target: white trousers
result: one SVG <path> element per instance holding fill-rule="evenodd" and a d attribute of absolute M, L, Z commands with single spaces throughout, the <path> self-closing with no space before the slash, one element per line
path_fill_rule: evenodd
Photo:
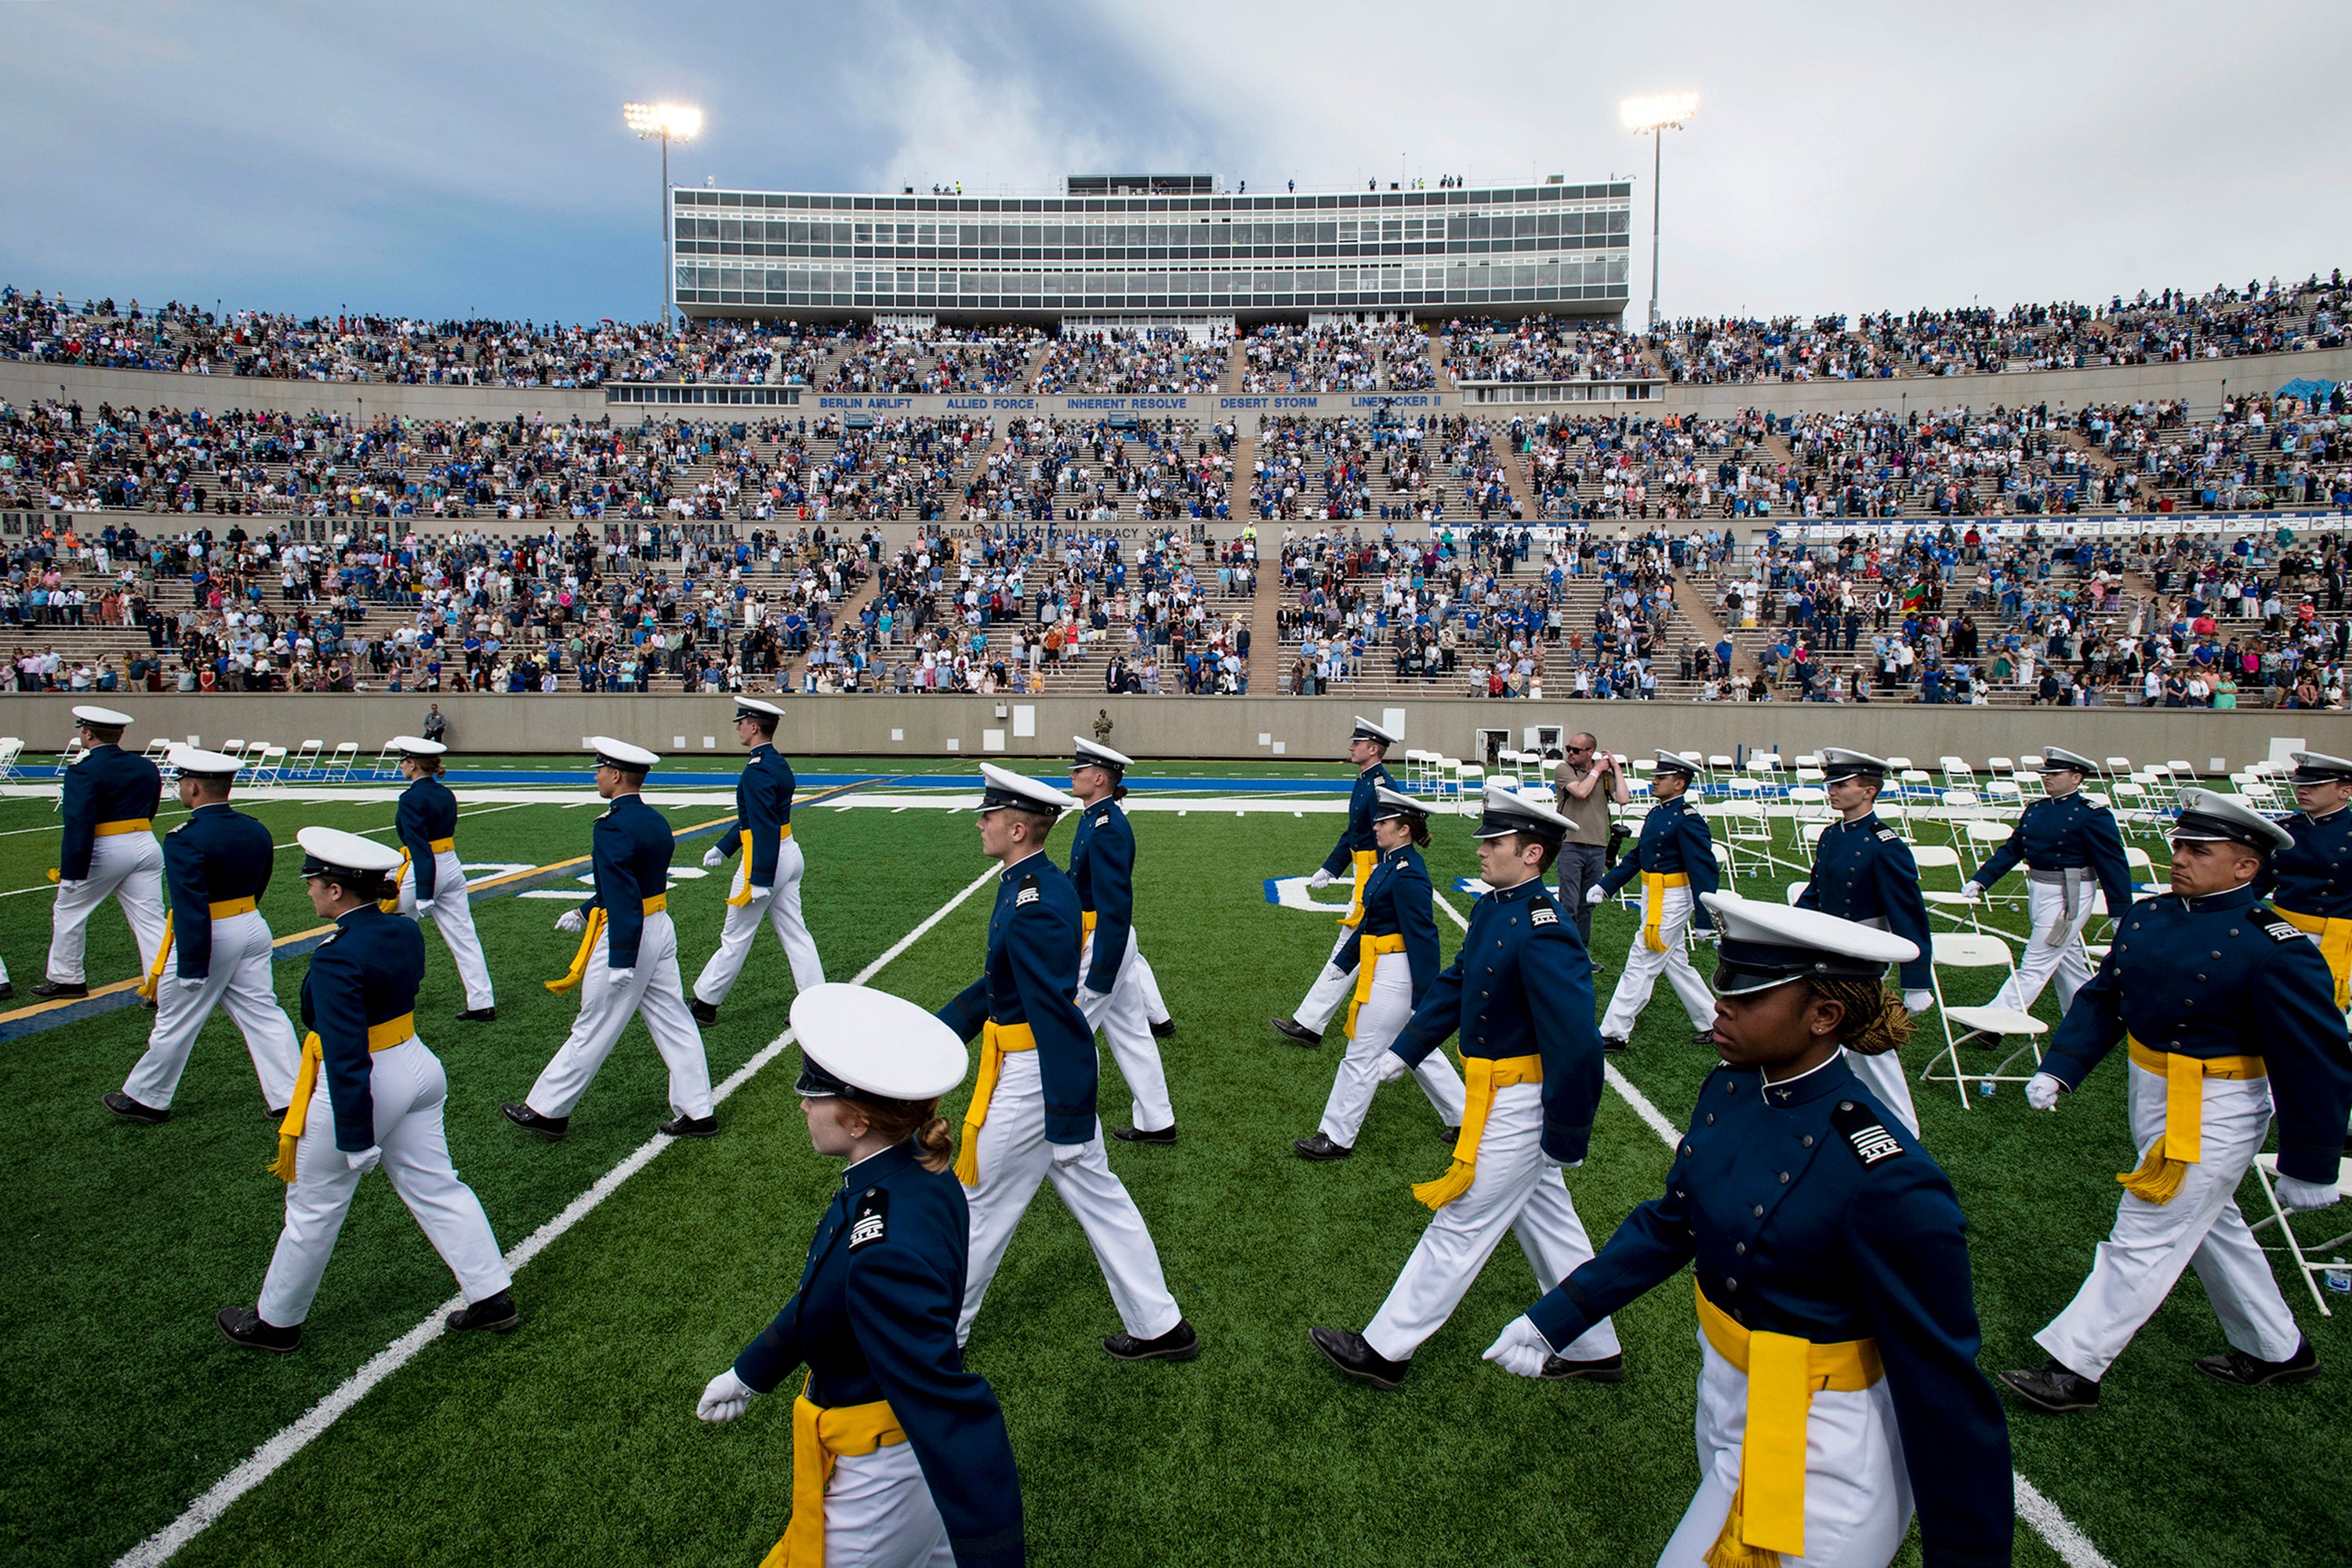
<path fill-rule="evenodd" d="M 1378 955 L 1370 992 L 1357 1014 L 1357 1031 L 1339 1064 L 1320 1122 L 1320 1131 L 1334 1143 L 1352 1148 L 1380 1083 L 1377 1074 L 1381 1059 L 1412 1015 L 1410 963 L 1406 953 L 1390 952 Z M 1466 1092 L 1463 1078 L 1442 1049 L 1432 1050 L 1414 1070 L 1414 1079 L 1446 1127 L 1461 1126 Z"/>
<path fill-rule="evenodd" d="M 1375 1352 L 1391 1360 L 1408 1360 L 1420 1344 L 1444 1324 L 1507 1231 L 1516 1231 L 1541 1291 L 1549 1289 L 1595 1254 L 1559 1172 L 1544 1164 L 1540 1146 L 1542 1113 L 1540 1084 L 1516 1084 L 1496 1091 L 1478 1149 L 1472 1187 L 1435 1213 L 1382 1305 L 1362 1335 Z M 1604 1319 L 1559 1353 L 1572 1361 L 1595 1360 L 1620 1353 L 1612 1322 Z"/>
<path fill-rule="evenodd" d="M 157 988 L 158 1007 L 147 1048 L 124 1081 L 122 1092 L 141 1104 L 168 1110 L 195 1040 L 216 1004 L 227 1012 L 243 1036 L 269 1108 L 284 1109 L 293 1094 L 300 1053 L 292 1026 L 278 1002 L 272 980 L 273 937 L 266 921 L 257 910 L 213 921 L 209 973 L 201 986 L 183 986 L 177 973 L 177 949 L 166 963 Z"/>
<path fill-rule="evenodd" d="M 53 910 L 53 935 L 46 967 L 47 978 L 62 984 L 86 983 L 84 961 L 88 921 L 110 895 L 119 900 L 139 949 L 142 976 L 152 967 L 163 937 L 164 920 L 162 847 L 152 834 L 144 831 L 98 837 L 94 842 L 89 876 L 72 888 L 58 887 Z"/>
<path fill-rule="evenodd" d="M 1078 1159 L 1055 1164 L 1045 1135 L 1045 1110 L 1036 1053 L 1033 1050 L 1006 1055 L 978 1142 L 979 1185 L 969 1190 L 970 1237 L 966 1289 L 957 1330 L 958 1343 L 964 1343 L 1013 1233 L 1043 1179 L 1050 1178 L 1059 1198 L 1087 1235 L 1126 1331 L 1139 1339 L 1154 1339 L 1173 1330 L 1182 1314 L 1168 1289 L 1153 1241 L 1131 1196 L 1108 1164 L 1099 1127 Z"/>
<path fill-rule="evenodd" d="M 601 936 L 593 948 L 578 992 L 581 1006 L 569 1036 L 540 1076 L 524 1103 L 543 1117 L 563 1118 L 572 1113 L 634 1015 L 641 1015 L 669 1074 L 669 1101 L 675 1112 L 701 1120 L 712 1114 L 713 1100 L 704 1044 L 684 998 L 677 964 L 675 925 L 666 910 L 645 916 L 636 963 L 626 984 L 609 984 L 608 935 Z"/>
<path fill-rule="evenodd" d="M 507 1289 L 511 1280 L 480 1202 L 452 1165 L 443 1125 L 447 1083 L 441 1062 L 420 1039 L 414 1037 L 371 1056 L 371 1094 L 382 1170 L 451 1271 L 469 1305 Z M 322 1073 L 308 1110 L 303 1133 L 296 1146 L 296 1180 L 287 1186 L 284 1226 L 260 1293 L 258 1310 L 264 1321 L 282 1328 L 304 1322 L 362 1178 L 336 1146 L 331 1098 Z"/>
<path fill-rule="evenodd" d="M 825 982 L 820 956 L 803 919 L 800 894 L 805 859 L 795 838 L 782 841 L 772 890 L 765 899 L 728 906 L 719 945 L 700 973 L 694 987 L 695 997 L 713 1006 L 723 1003 L 736 981 L 763 921 L 773 928 L 790 963 L 796 991 L 804 992 Z M 747 853 L 730 880 L 730 898 L 741 897 L 751 870 Z"/>
<path fill-rule="evenodd" d="M 1918 1121 L 1907 1078 L 1897 1050 L 1891 1049 L 1872 1056 L 1848 1050 L 1844 1054 L 1848 1065 L 1861 1080 L 1916 1138 L 1918 1133 Z"/>
<path fill-rule="evenodd" d="M 2073 922 L 2064 921 L 2063 887 L 2029 882 L 2029 906 L 2032 935 L 2020 957 L 2013 974 L 1992 1002 L 1991 1006 L 2030 1013 L 2034 1001 L 2054 974 L 2061 1016 L 2069 1008 L 2077 991 L 2093 976 L 2080 937 L 2091 916 L 2095 889 L 2089 885 L 2078 889 L 2079 908 Z M 2054 946 L 2049 940 L 2054 933 L 2063 938 Z"/>
<path fill-rule="evenodd" d="M 1342 930 L 1330 956 L 1293 1016 L 1295 1021 L 1317 1032 L 1326 1032 L 1331 1020 L 1351 994 L 1356 981 L 1352 970 L 1340 970 L 1336 962 L 1341 953 L 1360 942 L 1360 929 L 1350 926 Z"/>
<path fill-rule="evenodd" d="M 2182 1187 L 2168 1204 L 2154 1205 L 2126 1191 L 2110 1237 L 2097 1247 L 2092 1271 L 2065 1310 L 2034 1338 L 2053 1358 L 2083 1377 L 2098 1380 L 2165 1300 L 2184 1268 L 2193 1263 L 2230 1345 L 2267 1362 L 2293 1356 L 2301 1336 L 2267 1259 L 2234 1200 L 2236 1189 L 2264 1141 L 2273 1113 L 2267 1079 L 2203 1080 L 2200 1162 L 2189 1167 Z M 2166 1129 L 2167 1079 L 2136 1066 L 2127 1068 L 2134 1145 L 2142 1158 Z"/>
<path fill-rule="evenodd" d="M 1663 903 L 1657 922 L 1664 952 L 1650 951 L 1637 930 L 1599 1032 L 1610 1039 L 1627 1039 L 1651 998 L 1657 977 L 1663 971 L 1687 1014 L 1694 1030 L 1712 1027 L 1716 1006 L 1711 990 L 1691 963 L 1683 940 L 1693 905 L 1688 887 L 1669 887 L 1662 889 Z M 1649 913 L 1644 891 L 1644 918 Z"/>
<path fill-rule="evenodd" d="M 954 1561 L 947 1531 L 910 1443 L 902 1440 L 864 1456 L 842 1456 L 836 1461 L 824 1495 L 824 1568 L 951 1568 Z"/>
<path fill-rule="evenodd" d="M 1154 1025 L 1167 1023 L 1172 1016 L 1163 998 L 1156 975 L 1148 960 L 1138 952 L 1133 957 L 1148 1023 Z"/>
<path fill-rule="evenodd" d="M 453 849 L 436 853 L 436 890 L 431 917 L 462 980 L 467 1010 L 487 1009 L 496 1005 L 483 947 L 471 916 L 467 886 L 458 857 Z M 398 889 L 398 913 L 413 920 L 419 919 L 414 866 L 404 868 Z"/>
<path fill-rule="evenodd" d="M 1112 991 L 1084 1010 L 1088 1025 L 1101 1030 L 1132 1096 L 1133 1127 L 1142 1131 L 1158 1131 L 1174 1126 L 1175 1118 L 1156 1038 L 1151 1033 L 1142 977 L 1146 972 L 1132 927 Z M 1079 972 L 1082 979 L 1092 971 L 1095 936 L 1089 931 L 1082 943 Z"/>
<path fill-rule="evenodd" d="M 1884 1379 L 1867 1390 L 1814 1392 L 1807 1416 L 1803 1555 L 1780 1558 L 1787 1568 L 1885 1568 L 1907 1532 L 1915 1504 L 1888 1387 Z M 1717 1353 L 1702 1332 L 1698 1337 L 1703 1360 L 1695 1424 L 1701 1485 L 1659 1560 L 1660 1568 L 1704 1568 L 1705 1555 L 1718 1536 L 1738 1485 L 1747 1410 L 1748 1377 Z"/>

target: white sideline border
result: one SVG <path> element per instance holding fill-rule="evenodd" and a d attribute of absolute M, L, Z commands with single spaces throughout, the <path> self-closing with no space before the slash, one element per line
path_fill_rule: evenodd
<path fill-rule="evenodd" d="M 415 1357 L 430 1342 L 446 1334 L 446 1316 L 467 1306 L 462 1295 L 452 1298 L 414 1328 L 377 1353 L 302 1415 L 266 1441 L 245 1460 L 191 1503 L 177 1519 L 117 1559 L 116 1568 L 152 1568 L 165 1562 L 217 1521 L 240 1498 L 265 1480 L 325 1431 L 376 1385 Z M 656 1133 L 504 1256 L 504 1264 L 512 1274 L 565 1234 L 677 1139 Z M 903 953 L 1000 873 L 992 866 L 857 973 L 852 984 L 864 984 Z M 789 1027 L 714 1089 L 714 1104 L 724 1100 L 772 1061 L 794 1038 Z"/>
<path fill-rule="evenodd" d="M 2114 1568 L 2078 1527 L 2074 1526 L 2052 1501 L 2018 1471 L 2011 1470 L 2015 1510 L 2071 1568 Z M 1604 1065 L 1604 1080 L 1626 1100 L 1639 1117 L 1672 1150 L 1678 1145 L 1683 1132 L 1611 1062 Z M 1466 931 L 1469 921 L 1443 894 L 1435 894 L 1434 900 L 1457 925 Z"/>

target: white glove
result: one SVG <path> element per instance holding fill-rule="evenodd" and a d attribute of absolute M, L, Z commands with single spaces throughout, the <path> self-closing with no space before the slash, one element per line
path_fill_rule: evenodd
<path fill-rule="evenodd" d="M 1076 989 L 1073 997 L 1074 1004 L 1083 1012 L 1106 999 L 1107 994 L 1095 990 L 1082 983 Z"/>
<path fill-rule="evenodd" d="M 433 914 L 436 910 L 436 900 L 429 899 L 415 900 L 415 909 L 419 917 Z"/>
<path fill-rule="evenodd" d="M 191 992 L 200 989 L 206 984 L 206 977 L 191 977 L 181 975 L 176 977 L 178 985 L 184 991 Z"/>
<path fill-rule="evenodd" d="M 723 863 L 725 857 L 719 847 L 713 846 L 705 852 L 701 858 L 701 865 L 705 869 L 715 868 Z"/>
<path fill-rule="evenodd" d="M 1983 897 L 1985 889 L 1976 882 L 1972 880 L 1965 883 L 1960 890 L 1963 897 L 1972 903 Z"/>
<path fill-rule="evenodd" d="M 1906 990 L 1903 994 L 1903 1004 L 1907 1012 L 1915 1016 L 1921 1014 L 1930 1009 L 1935 1002 L 1932 991 L 1927 989 Z"/>
<path fill-rule="evenodd" d="M 2281 1173 L 2276 1179 L 2274 1192 L 2281 1208 L 2293 1212 L 2306 1211 L 2328 1207 L 2338 1202 L 2341 1196 L 2338 1185 L 2332 1184 L 2324 1185 L 2309 1183 Z"/>
<path fill-rule="evenodd" d="M 607 968 L 607 983 L 609 986 L 615 988 L 626 987 L 634 979 L 634 968 Z"/>
<path fill-rule="evenodd" d="M 83 879 L 61 879 L 56 885 L 61 892 L 74 890 L 85 884 Z"/>
<path fill-rule="evenodd" d="M 1086 1153 L 1088 1143 L 1050 1143 L 1051 1156 L 1054 1163 L 1065 1165 L 1075 1163 Z"/>
<path fill-rule="evenodd" d="M 1602 903 L 1607 896 L 1605 889 L 1600 884 L 1596 884 L 1587 889 L 1584 900 L 1590 905 L 1597 906 Z"/>
<path fill-rule="evenodd" d="M 2033 1110 L 2045 1111 L 2053 1110 L 2058 1097 L 2064 1087 L 2062 1080 L 2046 1072 L 2037 1072 L 2026 1085 L 2025 1095 L 2029 1106 Z"/>
<path fill-rule="evenodd" d="M 1692 940 L 1701 945 L 1715 945 L 1720 941 L 1720 932 L 1713 928 L 1706 929 L 1694 929 L 1691 933 Z"/>
<path fill-rule="evenodd" d="M 1308 879 L 1307 886 L 1310 890 L 1319 890 L 1329 886 L 1333 879 L 1332 874 L 1327 869 L 1319 868 Z"/>
<path fill-rule="evenodd" d="M 569 933 L 577 934 L 585 930 L 586 917 L 579 909 L 575 908 L 566 911 L 556 923 L 557 930 Z"/>
<path fill-rule="evenodd" d="M 1405 1059 L 1391 1050 L 1384 1050 L 1381 1054 L 1376 1069 L 1377 1080 L 1382 1083 L 1399 1081 L 1410 1075 L 1413 1068 Z"/>
<path fill-rule="evenodd" d="M 772 884 L 766 886 L 754 884 L 747 886 L 745 892 L 751 901 L 755 903 L 770 897 L 773 890 Z"/>
<path fill-rule="evenodd" d="M 375 1168 L 381 1163 L 381 1149 L 377 1146 L 372 1146 L 366 1150 L 355 1152 L 346 1152 L 345 1157 L 350 1169 L 354 1173 L 362 1175 Z"/>
<path fill-rule="evenodd" d="M 1546 1360 L 1554 1353 L 1552 1347 L 1524 1313 L 1508 1323 L 1485 1352 L 1483 1359 L 1496 1363 L 1506 1371 L 1515 1375 L 1533 1379 L 1539 1377 Z"/>
<path fill-rule="evenodd" d="M 731 1366 L 709 1381 L 698 1400 L 696 1414 L 698 1419 L 711 1423 L 721 1423 L 738 1419 L 746 1413 L 750 1400 L 758 1394 L 734 1373 Z"/>

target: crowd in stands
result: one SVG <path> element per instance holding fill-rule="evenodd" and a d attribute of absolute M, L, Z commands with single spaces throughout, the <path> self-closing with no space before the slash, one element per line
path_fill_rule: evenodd
<path fill-rule="evenodd" d="M 1241 391 L 1245 394 L 1370 392 L 1423 390 L 1435 385 L 1435 374 L 1424 331 L 1408 321 L 1380 325 L 1333 322 L 1307 325 L 1271 323 L 1259 326 L 1244 339 Z"/>
<path fill-rule="evenodd" d="M 1014 520 L 1030 523 L 1107 521 L 1129 514 L 1149 520 L 1229 518 L 1235 426 L 1220 423 L 1204 437 L 1193 423 L 1169 419 L 1124 426 L 1033 418 L 1013 420 L 1003 448 L 991 453 L 986 468 L 967 491 L 961 521 Z"/>
<path fill-rule="evenodd" d="M 1451 384 L 1591 381 L 1652 374 L 1633 339 L 1612 326 L 1597 326 L 1571 320 L 1530 318 L 1516 322 L 1453 321 L 1445 328 L 1449 342 L 1445 369 Z"/>
<path fill-rule="evenodd" d="M 936 327 L 915 331 L 877 329 L 843 334 L 833 342 L 840 360 L 826 368 L 821 389 L 827 392 L 931 395 L 1022 391 L 1030 356 L 1045 337 L 1034 329 L 1003 328 L 982 330 Z"/>
<path fill-rule="evenodd" d="M 1249 505 L 1262 521 L 1444 520 L 1450 489 L 1485 522 L 1506 517 L 1519 521 L 1523 507 L 1509 489 L 1488 423 L 1457 415 L 1385 423 L 1287 416 L 1260 416 Z"/>
<path fill-rule="evenodd" d="M 1230 335 L 1221 329 L 1197 340 L 1178 330 L 1109 331 L 1097 329 L 1066 332 L 1052 341 L 1036 364 L 1031 390 L 1041 395 L 1093 394 L 1124 395 L 1213 394 L 1220 388 L 1231 353 Z"/>

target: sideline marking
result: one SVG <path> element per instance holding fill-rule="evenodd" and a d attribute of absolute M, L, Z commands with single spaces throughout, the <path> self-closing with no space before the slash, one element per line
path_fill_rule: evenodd
<path fill-rule="evenodd" d="M 446 1316 L 467 1305 L 461 1294 L 446 1301 L 415 1327 L 380 1352 L 298 1419 L 264 1442 L 254 1453 L 193 1502 L 178 1518 L 117 1560 L 117 1568 L 149 1568 L 163 1563 L 214 1523 L 243 1495 L 275 1473 L 382 1382 L 446 1331 Z M 506 1255 L 503 1261 L 511 1275 L 565 1234 L 677 1139 L 657 1132 Z M 1000 869 L 992 866 L 858 973 L 850 983 L 862 984 L 902 954 L 980 889 L 998 879 Z M 778 1057 L 795 1037 L 789 1028 L 714 1089 L 714 1104 L 723 1101 Z"/>
<path fill-rule="evenodd" d="M 2021 1473 L 2012 1469 L 2014 1510 L 2071 1568 L 2115 1568 L 2080 1530 Z M 1681 1131 L 1612 1064 L 1604 1063 L 1604 1080 L 1623 1098 L 1671 1151 L 1680 1143 Z M 1441 894 L 1433 894 L 1434 902 L 1465 932 L 1469 920 Z"/>

